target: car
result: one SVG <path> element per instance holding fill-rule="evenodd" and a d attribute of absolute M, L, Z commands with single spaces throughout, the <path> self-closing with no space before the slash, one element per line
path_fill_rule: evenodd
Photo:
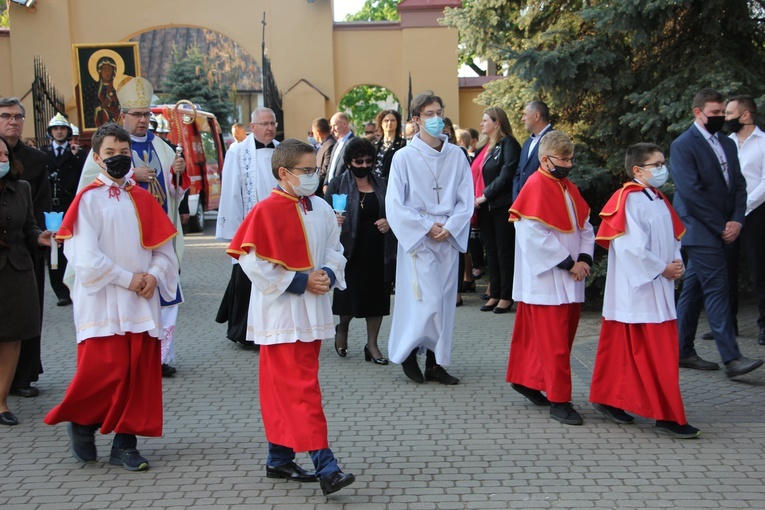
<path fill-rule="evenodd" d="M 204 212 L 217 210 L 220 201 L 221 183 L 221 174 L 226 149 L 220 125 L 215 115 L 204 111 L 197 107 L 195 112 L 190 106 L 181 105 L 177 108 L 173 105 L 153 105 L 150 110 L 156 115 L 161 114 L 167 121 L 169 132 L 166 139 L 173 144 L 181 147 L 186 164 L 186 169 L 191 181 L 188 197 L 188 202 L 190 218 L 187 227 L 190 232 L 203 232 L 205 220 Z"/>

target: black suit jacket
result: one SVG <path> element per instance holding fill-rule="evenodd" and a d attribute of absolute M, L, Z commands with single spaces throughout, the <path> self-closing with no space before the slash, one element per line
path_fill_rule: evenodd
<path fill-rule="evenodd" d="M 19 140 L 16 145 L 12 150 L 16 159 L 20 162 L 23 168 L 21 178 L 29 183 L 31 190 L 33 205 L 35 219 L 39 228 L 45 230 L 44 212 L 50 212 L 52 207 L 51 202 L 51 191 L 48 177 L 47 162 L 47 157 L 45 153 L 37 149 L 28 146 Z"/>
<path fill-rule="evenodd" d="M 78 185 L 86 157 L 86 152 L 81 149 L 75 155 L 71 150 L 71 146 L 67 144 L 60 159 L 57 156 L 52 144 L 45 147 L 44 150 L 47 156 L 47 161 L 52 201 L 52 210 L 58 212 L 66 212 L 69 206 L 76 195 Z"/>
<path fill-rule="evenodd" d="M 524 143 L 521 151 L 518 169 L 513 180 L 513 201 L 515 200 L 531 174 L 539 168 L 539 163 L 538 154 L 539 142 L 537 142 L 532 151 L 528 151 L 532 140 L 530 136 Z M 538 137 L 540 138 L 548 132 L 555 129 L 551 126 L 542 130 Z"/>
<path fill-rule="evenodd" d="M 482 194 L 487 198 L 489 209 L 502 208 L 507 208 L 513 203 L 513 191 L 514 179 L 517 172 L 521 150 L 520 145 L 514 137 L 505 136 L 496 144 L 484 160 L 482 171 L 485 188 Z"/>
<path fill-rule="evenodd" d="M 21 180 L 16 181 L 4 179 L 5 188 L 0 194 L 0 271 L 8 263 L 18 271 L 33 269 L 33 260 L 30 254 L 37 256 L 41 253 L 37 240 L 41 232 L 34 219 L 30 186 L 27 182 Z M 3 292 L 12 292 L 8 288 Z"/>
<path fill-rule="evenodd" d="M 670 169 L 676 189 L 673 204 L 687 231 L 681 242 L 685 246 L 722 246 L 723 242 L 721 236 L 727 222 L 736 221 L 743 225 L 746 207 L 746 182 L 741 172 L 735 143 L 727 137 L 719 134 L 714 135 L 724 150 L 728 165 L 729 184 L 726 184 L 722 167 L 717 155 L 697 127 L 693 125 L 672 143 Z"/>

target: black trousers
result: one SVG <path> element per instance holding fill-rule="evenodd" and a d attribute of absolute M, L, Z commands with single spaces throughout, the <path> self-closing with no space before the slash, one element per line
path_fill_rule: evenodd
<path fill-rule="evenodd" d="M 245 345 L 249 344 L 246 339 L 247 325 L 251 286 L 251 282 L 247 276 L 241 268 L 239 264 L 232 265 L 232 271 L 230 279 L 215 320 L 219 323 L 228 323 L 227 336 L 230 340 Z"/>
<path fill-rule="evenodd" d="M 67 265 L 67 260 L 64 255 L 63 248 L 63 244 L 58 244 L 58 269 L 52 269 L 50 265 L 50 251 L 48 251 L 46 256 L 48 263 L 48 274 L 51 286 L 58 299 L 70 298 L 70 292 L 67 286 L 62 283 Z"/>
<path fill-rule="evenodd" d="M 479 220 L 481 235 L 486 252 L 486 260 L 489 273 L 490 289 L 490 299 L 512 300 L 512 293 L 514 266 L 515 232 L 514 226 L 508 222 L 508 215 L 507 208 L 501 207 L 490 210 L 483 205 L 479 211 Z"/>
<path fill-rule="evenodd" d="M 758 306 L 758 316 L 757 323 L 760 329 L 765 328 L 765 204 L 762 204 L 754 210 L 746 217 L 744 226 L 740 237 L 748 260 L 752 276 L 753 284 Z"/>
<path fill-rule="evenodd" d="M 12 382 L 12 387 L 19 388 L 28 388 L 32 382 L 38 381 L 39 375 L 43 373 L 43 369 L 41 361 L 41 337 L 39 336 L 22 341 L 19 358 L 14 378 Z M 42 323 L 44 295 L 46 262 L 44 256 L 33 254 L 34 271 L 37 285 L 41 322 Z"/>

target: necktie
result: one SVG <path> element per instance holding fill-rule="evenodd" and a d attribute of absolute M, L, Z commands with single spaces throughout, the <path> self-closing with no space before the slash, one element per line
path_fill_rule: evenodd
<path fill-rule="evenodd" d="M 63 154 L 63 148 L 64 147 L 60 146 L 56 148 L 58 153 L 57 156 L 59 159 Z"/>

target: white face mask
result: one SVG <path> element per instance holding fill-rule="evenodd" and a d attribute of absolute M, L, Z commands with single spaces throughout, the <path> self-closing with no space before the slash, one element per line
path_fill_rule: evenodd
<path fill-rule="evenodd" d="M 9 172 L 10 168 L 10 164 L 8 160 L 4 162 L 0 162 L 0 179 L 4 178 Z"/>
<path fill-rule="evenodd" d="M 653 187 L 658 188 L 665 184 L 668 179 L 668 170 L 666 165 L 662 165 L 659 169 L 654 168 L 651 172 L 652 174 L 651 178 L 647 179 L 648 184 Z"/>
<path fill-rule="evenodd" d="M 295 194 L 300 197 L 313 195 L 318 187 L 319 181 L 319 176 L 317 171 L 310 175 L 303 174 L 299 175 L 295 175 L 288 171 L 292 175 L 298 177 L 300 184 L 296 186 L 290 183 Z"/>

